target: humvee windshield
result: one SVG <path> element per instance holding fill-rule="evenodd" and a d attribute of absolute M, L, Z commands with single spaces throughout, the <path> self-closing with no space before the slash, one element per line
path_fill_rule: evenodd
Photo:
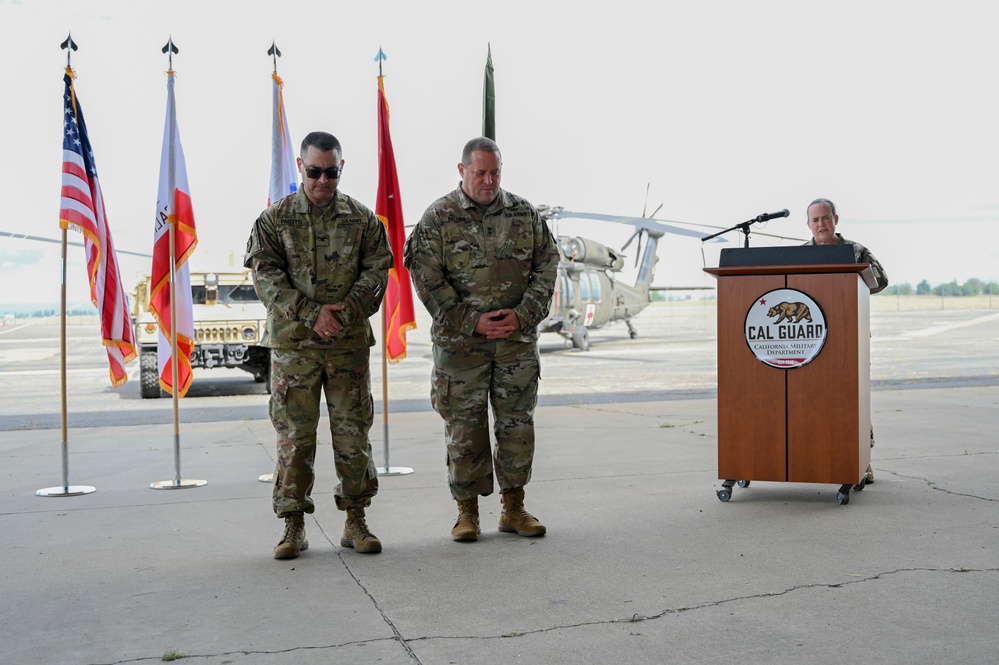
<path fill-rule="evenodd" d="M 260 302 L 252 285 L 219 285 L 217 288 L 217 304 L 229 304 L 253 302 Z M 206 286 L 192 285 L 192 298 L 193 304 L 206 304 Z"/>

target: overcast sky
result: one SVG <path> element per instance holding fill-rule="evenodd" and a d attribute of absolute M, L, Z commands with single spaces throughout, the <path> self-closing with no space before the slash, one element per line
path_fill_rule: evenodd
<path fill-rule="evenodd" d="M 181 52 L 174 56 L 178 117 L 200 242 L 191 262 L 196 270 L 239 266 L 250 226 L 266 203 L 270 161 L 272 40 L 284 53 L 278 64 L 294 143 L 311 130 L 330 130 L 343 142 L 346 165 L 340 188 L 373 207 L 377 183 L 376 54 L 380 46 L 389 55 L 384 67 L 406 223 L 413 225 L 430 202 L 455 187 L 461 147 L 481 130 L 481 94 L 487 43 L 492 45 L 497 101 L 497 138 L 504 155 L 503 187 L 532 201 L 587 212 L 639 215 L 646 203 L 664 219 L 728 227 L 766 212 L 788 208 L 792 217 L 769 222 L 766 232 L 807 238 L 804 206 L 817 196 L 832 198 L 840 208 L 840 232 L 871 247 L 894 283 L 999 278 L 999 68 L 996 3 L 981 1 L 737 1 L 580 3 L 576 1 L 438 2 L 260 2 L 81 0 L 0 0 L 0 124 L 3 201 L 0 230 L 58 238 L 64 52 L 58 47 L 71 30 L 80 50 L 71 57 L 117 247 L 150 252 L 165 109 L 167 58 L 160 51 L 170 35 Z M 30 300 L 58 301 L 59 246 L 0 239 L 0 304 Z M 656 284 L 707 284 L 699 240 L 668 237 L 661 250 Z M 69 248 L 70 300 L 85 300 L 83 249 Z M 629 232 L 561 224 L 559 234 L 580 233 L 619 245 Z M 120 257 L 129 288 L 150 261 Z M 704 256 L 715 266 L 717 247 Z M 753 247 L 774 242 L 754 236 Z"/>

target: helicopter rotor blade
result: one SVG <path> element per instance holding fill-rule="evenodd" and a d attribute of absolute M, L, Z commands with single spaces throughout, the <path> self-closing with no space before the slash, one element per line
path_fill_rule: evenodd
<path fill-rule="evenodd" d="M 635 253 L 635 268 L 637 268 L 639 264 L 641 253 L 640 251 L 641 247 L 642 238 L 640 236 L 638 246 Z M 648 231 L 644 229 L 639 229 L 638 233 L 644 235 L 648 236 Z M 646 237 L 646 244 L 648 241 Z"/>
<path fill-rule="evenodd" d="M 577 218 L 626 224 L 646 230 L 649 234 L 655 237 L 661 237 L 667 233 L 691 237 L 701 238 L 703 234 L 699 232 L 673 225 L 674 224 L 687 224 L 683 222 L 662 223 L 662 221 L 645 217 L 620 216 L 596 213 L 588 213 L 568 211 L 561 208 L 550 208 L 545 210 L 550 219 L 558 219 Z"/>
<path fill-rule="evenodd" d="M 641 232 L 641 229 L 637 229 L 628 239 L 621 248 L 622 254 Z"/>
<path fill-rule="evenodd" d="M 3 231 L 0 231 L 0 237 L 12 238 L 12 239 L 61 244 L 62 240 L 58 239 Z M 136 256 L 144 258 L 152 258 L 152 254 L 143 253 L 115 248 L 115 254 Z M 78 246 L 84 247 L 85 243 L 72 240 L 67 240 L 67 245 Z"/>
<path fill-rule="evenodd" d="M 809 240 L 806 238 L 800 238 L 793 236 L 767 233 L 754 230 L 750 233 L 755 236 L 761 236 L 777 238 L 792 241 L 799 241 L 803 243 Z M 672 223 L 680 223 L 687 226 L 710 229 L 722 230 L 728 227 L 716 225 L 688 222 L 680 222 L 672 221 Z M 653 213 L 652 219 L 655 221 L 671 221 L 669 220 L 656 220 Z"/>

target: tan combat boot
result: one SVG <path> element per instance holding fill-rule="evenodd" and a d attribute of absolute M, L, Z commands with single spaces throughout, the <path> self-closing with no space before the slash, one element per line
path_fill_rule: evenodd
<path fill-rule="evenodd" d="M 469 542 L 476 541 L 479 533 L 481 533 L 479 522 L 478 504 L 477 497 L 465 500 L 456 500 L 458 506 L 459 512 L 457 519 L 451 533 L 453 540 L 460 542 Z"/>
<path fill-rule="evenodd" d="M 505 532 L 515 532 L 519 535 L 529 537 L 546 535 L 546 527 L 524 509 L 524 488 L 520 487 L 506 492 L 501 495 L 503 508 L 499 521 L 499 530 Z"/>
<path fill-rule="evenodd" d="M 306 536 L 303 513 L 293 513 L 285 516 L 285 530 L 282 539 L 274 548 L 274 559 L 293 559 L 299 556 L 300 552 L 308 549 L 309 545 Z"/>
<path fill-rule="evenodd" d="M 355 549 L 359 553 L 381 553 L 382 547 L 380 540 L 369 531 L 365 521 L 364 508 L 347 508 L 347 516 L 344 527 L 343 535 L 340 541 L 341 546 Z"/>

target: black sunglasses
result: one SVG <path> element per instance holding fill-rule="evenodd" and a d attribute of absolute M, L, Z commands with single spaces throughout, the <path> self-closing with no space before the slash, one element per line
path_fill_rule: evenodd
<path fill-rule="evenodd" d="M 329 180 L 333 180 L 339 178 L 342 171 L 342 167 L 332 167 L 324 169 L 317 167 L 307 167 L 305 171 L 306 176 L 311 179 L 319 179 L 321 175 L 325 174 L 326 178 Z"/>

